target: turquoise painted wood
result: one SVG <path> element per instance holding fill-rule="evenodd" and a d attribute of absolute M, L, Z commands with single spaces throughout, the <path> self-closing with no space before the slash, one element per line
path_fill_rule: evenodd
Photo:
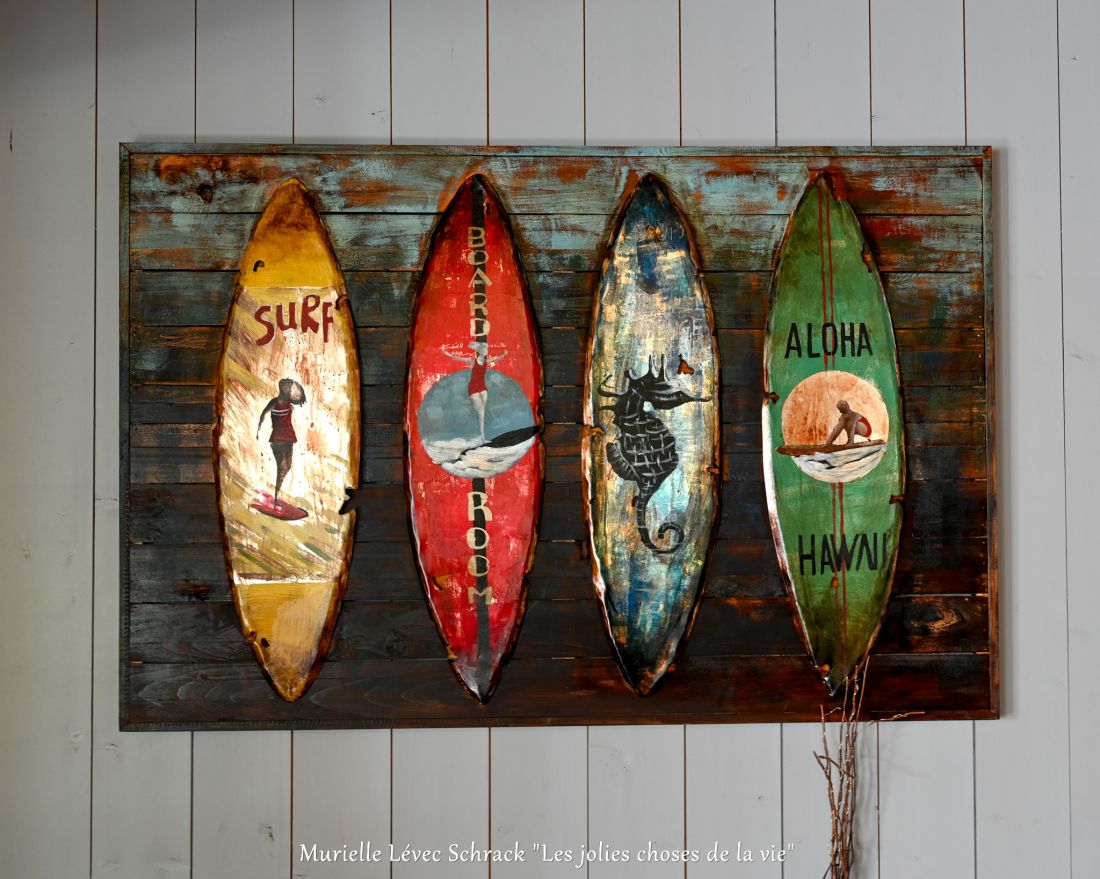
<path fill-rule="evenodd" d="M 710 307 L 685 219 L 658 178 L 649 175 L 639 183 L 620 218 L 600 282 L 592 325 L 585 394 L 583 473 L 596 587 L 609 634 L 625 679 L 641 696 L 650 693 L 665 674 L 689 625 L 699 597 L 717 504 L 719 468 L 718 356 Z"/>

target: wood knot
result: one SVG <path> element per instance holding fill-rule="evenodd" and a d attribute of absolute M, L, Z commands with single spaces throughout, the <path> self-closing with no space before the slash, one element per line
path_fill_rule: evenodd
<path fill-rule="evenodd" d="M 202 200 L 204 202 L 208 204 L 212 202 L 214 195 L 213 187 L 207 183 L 197 186 L 197 193 Z"/>

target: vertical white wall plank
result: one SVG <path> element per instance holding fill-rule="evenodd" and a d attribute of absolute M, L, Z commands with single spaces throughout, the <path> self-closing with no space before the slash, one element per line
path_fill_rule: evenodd
<path fill-rule="evenodd" d="M 586 0 L 586 130 L 588 144 L 678 144 L 680 136 L 679 4 L 673 0 L 648 0 L 634 3 L 623 0 Z M 628 851 L 630 859 L 625 863 L 593 862 L 587 874 L 594 879 L 613 877 L 681 877 L 686 872 L 683 864 L 638 861 L 651 844 L 657 851 L 685 848 L 684 807 L 685 732 L 682 726 L 608 726 L 589 729 L 588 770 L 588 846 Z"/>
<path fill-rule="evenodd" d="M 389 877 L 390 869 L 386 854 L 390 836 L 391 733 L 387 730 L 299 731 L 292 736 L 292 876 L 296 879 L 351 877 Z M 389 0 L 297 0 L 294 7 L 294 113 L 296 142 L 389 142 L 390 133 L 390 53 Z M 349 861 L 319 862 L 305 859 L 302 849 L 357 849 L 360 842 L 384 852 L 383 861 L 362 863 Z"/>
<path fill-rule="evenodd" d="M 226 875 L 290 874 L 290 824 L 291 734 L 283 732 L 195 733 L 193 757 L 193 828 L 192 859 L 194 879 L 217 879 Z M 272 3 L 261 0 L 197 0 L 196 138 L 200 141 L 292 141 L 293 33 L 292 4 L 287 0 Z"/>
<path fill-rule="evenodd" d="M 292 0 L 196 0 L 197 37 L 196 54 L 196 125 L 200 140 L 208 142 L 289 142 L 293 134 L 293 49 Z"/>
<path fill-rule="evenodd" d="M 542 0 L 490 0 L 489 11 L 490 138 L 493 143 L 582 143 L 584 134 L 583 15 L 581 0 L 547 3 Z M 582 727 L 567 728 L 500 728 L 489 731 L 491 763 L 490 788 L 491 845 L 496 850 L 506 850 L 517 843 L 529 858 L 524 863 L 502 863 L 492 866 L 493 879 L 571 875 L 572 866 L 543 863 L 543 854 L 533 855 L 531 846 L 540 842 L 551 851 L 575 849 L 587 839 L 587 731 Z"/>
<path fill-rule="evenodd" d="M 742 871 L 748 875 L 778 879 L 782 873 L 782 863 L 757 860 L 736 864 L 738 847 L 756 850 L 782 846 L 781 746 L 779 728 L 776 724 L 688 726 L 686 732 L 686 806 L 687 848 L 700 851 L 701 861 L 689 865 L 688 877 L 728 877 Z M 730 852 L 728 862 L 706 860 L 716 843 L 718 850 Z"/>
<path fill-rule="evenodd" d="M 464 143 L 485 144 L 487 135 L 487 71 L 486 6 L 484 0 L 451 0 L 444 4 L 428 0 L 392 0 L 392 68 L 393 134 L 395 143 Z"/>
<path fill-rule="evenodd" d="M 3 267 L 4 341 L 0 348 L 0 366 L 10 385 L 0 437 L 0 482 L 6 502 L 0 513 L 0 577 L 6 598 L 0 633 L 5 672 L 0 687 L 0 837 L 5 873 L 15 876 L 80 876 L 89 873 L 89 792 L 91 744 L 92 448 L 93 401 L 92 366 L 94 183 L 95 7 L 80 2 L 38 2 L 7 9 L 0 35 L 0 125 L 8 130 L 7 150 L 0 149 L 0 202 L 6 211 L 0 256 Z"/>
<path fill-rule="evenodd" d="M 1088 876 L 1100 861 L 1100 757 L 1094 744 L 1100 721 L 1100 681 L 1092 668 L 1100 649 L 1100 635 L 1093 621 L 1100 617 L 1100 596 L 1097 592 L 1093 564 L 1095 500 L 1100 494 L 1100 478 L 1091 464 L 1093 453 L 1088 439 L 1100 430 L 1096 408 L 1090 404 L 1100 383 L 1100 344 L 1091 329 L 1095 313 L 1095 273 L 1090 261 L 1100 229 L 1094 206 L 1100 201 L 1100 179 L 1095 154 L 1100 138 L 1100 117 L 1095 110 L 1100 89 L 1100 7 L 1089 0 L 1062 0 L 1060 5 L 1062 254 L 1063 266 L 1067 472 L 1074 474 L 1067 484 L 1070 741 L 1070 767 L 1073 876 Z"/>
<path fill-rule="evenodd" d="M 392 10 L 393 102 L 394 142 L 485 143 L 488 132 L 486 10 L 484 0 L 456 0 L 442 5 L 425 0 L 394 0 Z M 416 849 L 439 849 L 443 852 L 444 864 L 414 862 L 393 864 L 394 879 L 440 876 L 488 877 L 488 863 L 446 863 L 449 846 L 488 848 L 490 835 L 489 770 L 490 736 L 486 729 L 394 730 L 392 748 L 392 841 L 399 855 L 406 845 Z"/>
<path fill-rule="evenodd" d="M 297 731 L 293 737 L 293 822 L 292 877 L 296 879 L 380 879 L 391 874 L 386 852 L 390 834 L 390 730 Z M 335 861 L 324 863 L 305 859 L 301 847 L 334 850 L 358 848 L 360 842 L 384 853 L 380 862 Z"/>
<path fill-rule="evenodd" d="M 485 729 L 394 730 L 393 753 L 393 843 L 396 857 L 400 857 L 407 846 L 413 849 L 441 851 L 442 863 L 409 862 L 393 864 L 394 879 L 419 879 L 423 877 L 488 877 L 489 864 L 473 862 L 448 862 L 450 845 L 456 845 L 461 850 L 488 848 L 489 801 L 488 737 Z"/>
<path fill-rule="evenodd" d="M 583 22 L 582 0 L 562 0 L 550 3 L 545 0 L 493 0 L 489 5 L 490 142 L 496 144 L 530 143 L 537 144 L 578 144 L 584 141 Z"/>
<path fill-rule="evenodd" d="M 868 12 L 867 0 L 835 0 L 825 3 L 814 0 L 776 0 L 776 106 L 778 143 L 792 145 L 864 144 L 870 141 L 870 106 Z"/>
<path fill-rule="evenodd" d="M 891 879 L 918 879 L 933 870 L 939 875 L 955 877 L 974 876 L 973 724 L 969 722 L 923 723 L 884 723 L 879 726 L 880 864 L 882 876 Z M 965 141 L 965 101 L 962 0 L 938 0 L 916 5 L 899 0 L 873 0 L 871 7 L 873 130 L 875 144 L 960 143 Z"/>
<path fill-rule="evenodd" d="M 911 722 L 883 723 L 879 725 L 881 836 L 880 840 L 881 876 L 885 879 L 924 879 L 931 874 L 948 879 L 974 876 L 974 855 L 973 722 Z"/>
<path fill-rule="evenodd" d="M 290 734 L 282 732 L 234 732 L 194 733 L 194 773 L 192 813 L 193 842 L 191 875 L 196 879 L 223 879 L 234 876 L 290 876 Z"/>
<path fill-rule="evenodd" d="M 686 730 L 686 808 L 687 847 L 701 852 L 702 861 L 688 865 L 688 877 L 727 877 L 741 870 L 758 877 L 780 877 L 781 863 L 736 864 L 738 842 L 753 850 L 782 844 L 781 736 L 778 724 L 689 726 Z M 684 144 L 774 144 L 775 133 L 774 52 L 774 3 L 770 0 L 731 4 L 713 0 L 683 0 L 681 10 L 683 137 Z M 715 846 L 730 853 L 731 862 L 707 861 L 707 853 Z"/>
<path fill-rule="evenodd" d="M 389 88 L 389 0 L 296 0 L 294 7 L 294 127 L 296 140 L 301 143 L 334 142 L 371 143 L 388 142 L 390 133 Z"/>
<path fill-rule="evenodd" d="M 681 19 L 683 144 L 696 145 L 773 145 L 775 136 L 774 47 L 775 9 L 773 0 L 748 0 L 735 4 L 720 0 L 682 0 Z"/>
<path fill-rule="evenodd" d="M 966 26 L 968 118 L 969 141 L 994 145 L 996 266 L 998 359 L 1001 392 L 998 396 L 999 509 L 1001 516 L 1001 582 L 1002 720 L 976 723 L 977 876 L 1069 876 L 1067 628 L 1065 537 L 1065 477 L 1062 380 L 1062 315 L 1060 291 L 1057 5 L 1054 1 L 1009 4 L 980 0 L 968 0 Z"/>
<path fill-rule="evenodd" d="M 962 0 L 926 0 L 918 4 L 904 0 L 871 0 L 871 36 L 873 135 L 875 144 L 957 144 L 965 141 L 965 104 Z"/>
<path fill-rule="evenodd" d="M 586 0 L 586 121 L 587 143 L 608 145 L 677 144 L 680 136 L 678 15 L 678 3 L 673 0 Z"/>
<path fill-rule="evenodd" d="M 179 875 L 189 869 L 191 833 L 191 735 L 187 733 L 119 733 L 119 642 L 119 552 L 118 443 L 119 407 L 118 348 L 119 255 L 119 142 L 140 140 L 191 141 L 194 135 L 194 8 L 184 4 L 150 4 L 141 0 L 101 0 L 99 7 L 98 130 L 96 272 L 96 453 L 94 657 L 93 804 L 92 875 L 133 879 Z"/>
<path fill-rule="evenodd" d="M 824 4 L 814 0 L 776 0 L 776 99 L 777 139 L 779 144 L 864 144 L 870 142 L 870 84 L 868 3 L 864 0 L 841 0 Z M 820 724 L 785 724 L 783 730 L 783 825 L 785 842 L 795 846 L 783 871 L 784 879 L 819 879 L 828 861 L 829 815 L 825 780 L 812 754 L 822 749 Z M 862 876 L 876 876 L 878 856 L 877 739 L 873 729 L 867 728 L 861 737 L 856 843 Z"/>
<path fill-rule="evenodd" d="M 675 863 L 649 863 L 644 860 L 650 846 L 657 851 L 684 850 L 684 726 L 612 726 L 592 727 L 589 732 L 589 847 L 628 851 L 629 859 L 626 863 L 592 862 L 587 873 L 591 879 L 637 879 L 644 877 L 671 879 L 685 875 L 684 865 Z"/>
<path fill-rule="evenodd" d="M 527 861 L 523 863 L 501 863 L 493 866 L 493 879 L 532 878 L 577 875 L 574 864 L 555 864 L 544 862 L 542 853 L 532 854 L 530 850 L 535 843 L 546 845 L 549 859 L 556 850 L 574 850 L 586 841 L 588 816 L 586 759 L 587 733 L 584 727 L 494 729 L 491 734 L 491 780 L 492 847 L 498 850 L 507 850 L 515 843 L 526 852 Z"/>

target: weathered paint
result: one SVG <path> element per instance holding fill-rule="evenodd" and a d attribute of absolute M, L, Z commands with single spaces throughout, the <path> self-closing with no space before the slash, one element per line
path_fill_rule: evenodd
<path fill-rule="evenodd" d="M 413 312 L 405 403 L 407 486 L 415 549 L 425 594 L 459 680 L 481 703 L 489 699 L 517 636 L 525 604 L 526 576 L 533 559 L 543 474 L 540 404 L 542 373 L 537 333 L 524 275 L 503 209 L 487 180 L 476 174 L 461 185 L 433 233 Z"/>
<path fill-rule="evenodd" d="M 699 270 L 687 222 L 658 178 L 649 175 L 639 183 L 620 217 L 599 285 L 592 324 L 584 403 L 583 473 L 595 583 L 607 627 L 625 680 L 641 695 L 648 694 L 666 672 L 689 625 L 699 597 L 717 504 L 719 471 L 718 355 L 708 297 Z"/>
<path fill-rule="evenodd" d="M 261 215 L 242 258 L 217 375 L 215 440 L 217 488 L 230 581 L 243 632 L 279 695 L 291 702 L 301 697 L 318 673 L 331 639 L 347 580 L 353 544 L 354 514 L 340 515 L 345 489 L 358 483 L 360 412 L 356 335 L 339 268 L 309 193 L 295 178 L 279 186 Z"/>
<path fill-rule="evenodd" d="M 837 197 L 828 176 L 820 175 L 807 187 L 789 222 L 774 281 L 764 353 L 763 453 L 768 507 L 780 567 L 798 610 L 802 631 L 810 653 L 831 693 L 835 693 L 870 649 L 884 613 L 898 553 L 905 474 L 904 435 L 897 355 L 891 318 L 876 265 L 851 206 Z"/>

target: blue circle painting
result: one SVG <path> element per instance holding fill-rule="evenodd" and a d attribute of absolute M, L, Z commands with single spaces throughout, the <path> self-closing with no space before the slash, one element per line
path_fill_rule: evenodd
<path fill-rule="evenodd" d="M 461 370 L 439 379 L 426 394 L 417 412 L 417 422 L 423 447 L 433 461 L 449 473 L 466 479 L 487 478 L 505 472 L 518 462 L 533 444 L 538 431 L 531 406 L 519 384 L 509 377 L 495 370 L 485 372 L 485 390 L 471 393 L 471 370 Z"/>

